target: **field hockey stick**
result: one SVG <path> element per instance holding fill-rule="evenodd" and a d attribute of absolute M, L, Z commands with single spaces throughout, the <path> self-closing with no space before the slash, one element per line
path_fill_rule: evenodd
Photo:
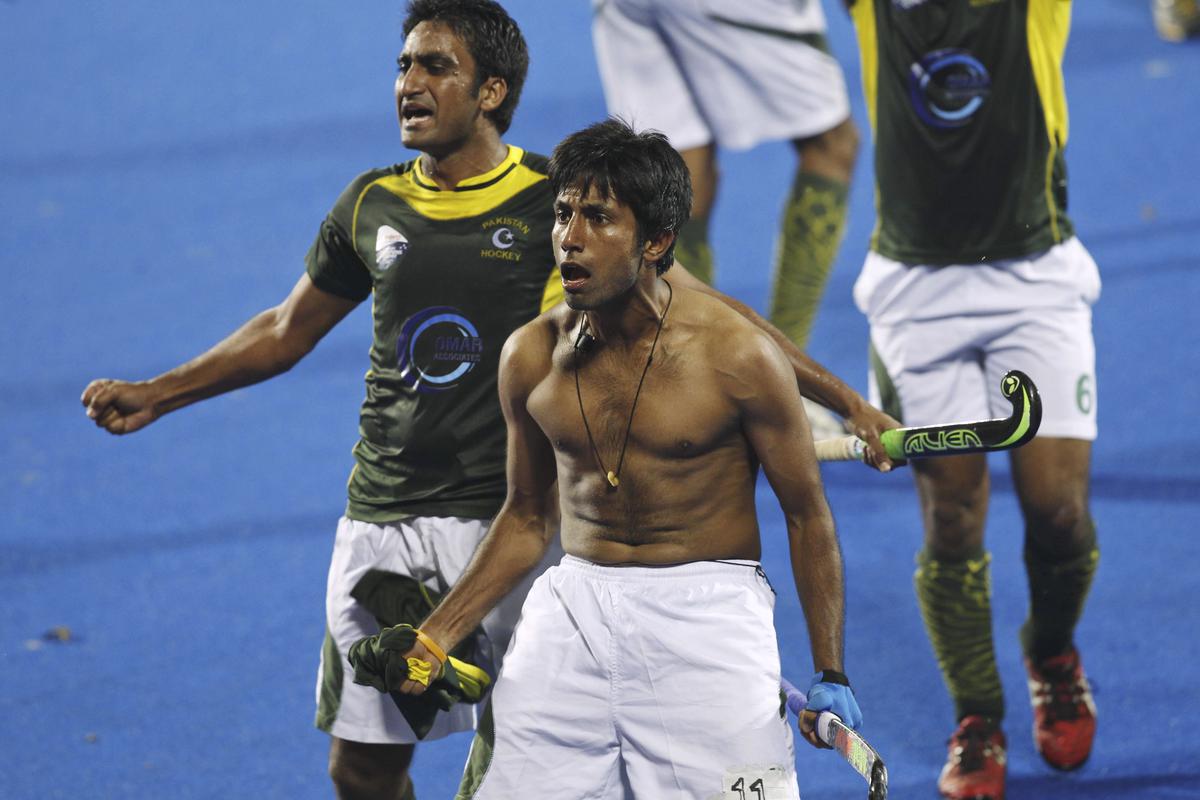
<path fill-rule="evenodd" d="M 843 724 L 840 718 L 828 711 L 821 711 L 815 723 L 818 737 L 846 760 L 868 783 L 868 800 L 886 800 L 888 791 L 888 778 L 886 766 L 878 753 L 861 735 Z M 807 696 L 786 679 L 782 677 L 781 686 L 786 696 L 787 706 L 798 718 L 807 705 Z"/>
<path fill-rule="evenodd" d="M 898 460 L 1006 450 L 1022 446 L 1034 437 L 1040 425 L 1042 413 L 1040 397 L 1036 387 L 1028 376 L 1017 370 L 1010 370 L 1001 380 L 1001 391 L 1013 406 L 1013 414 L 1007 418 L 926 426 L 897 428 L 885 431 L 879 436 L 889 458 Z M 858 437 L 849 436 L 814 442 L 818 461 L 863 460 L 866 444 Z"/>

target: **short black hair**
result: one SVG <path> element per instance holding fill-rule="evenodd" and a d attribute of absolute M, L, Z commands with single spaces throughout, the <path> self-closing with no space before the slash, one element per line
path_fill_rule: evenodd
<path fill-rule="evenodd" d="M 638 226 L 638 242 L 644 242 L 664 232 L 678 233 L 691 214 L 692 190 L 688 167 L 663 133 L 651 130 L 637 132 L 623 120 L 611 118 L 570 135 L 556 146 L 549 162 L 548 175 L 556 195 L 568 189 L 577 189 L 585 195 L 593 185 L 601 197 L 607 200 L 610 195 L 631 208 Z M 657 274 L 662 274 L 674 263 L 674 241 L 656 264 Z"/>
<path fill-rule="evenodd" d="M 449 27 L 463 42 L 476 63 L 475 90 L 479 89 L 486 79 L 497 76 L 507 83 L 507 95 L 499 106 L 486 114 L 502 135 L 510 126 L 528 70 L 529 60 L 527 45 L 517 24 L 500 5 L 492 0 L 410 0 L 407 15 L 403 24 L 403 33 L 406 38 L 419 23 L 426 22 L 440 23 Z"/>

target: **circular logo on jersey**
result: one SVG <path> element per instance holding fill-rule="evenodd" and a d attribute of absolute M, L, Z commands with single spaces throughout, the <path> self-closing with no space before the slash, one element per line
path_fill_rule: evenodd
<path fill-rule="evenodd" d="M 503 227 L 496 230 L 492 237 L 492 242 L 495 247 L 503 249 L 508 249 L 512 247 L 515 242 L 515 237 L 511 229 Z"/>
<path fill-rule="evenodd" d="M 426 308 L 418 312 L 405 321 L 396 344 L 397 365 L 403 383 L 424 392 L 444 391 L 457 385 L 482 359 L 483 341 L 474 325 L 457 309 L 445 306 Z"/>
<path fill-rule="evenodd" d="M 909 77 L 910 96 L 917 114 L 926 124 L 939 129 L 952 129 L 966 126 L 984 102 L 991 88 L 990 75 L 982 63 L 967 51 L 959 49 L 943 49 L 929 53 L 911 66 Z"/>

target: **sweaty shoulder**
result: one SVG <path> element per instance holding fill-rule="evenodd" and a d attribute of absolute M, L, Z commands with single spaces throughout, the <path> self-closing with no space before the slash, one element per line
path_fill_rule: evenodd
<path fill-rule="evenodd" d="M 730 347 L 739 349 L 753 346 L 760 339 L 770 342 L 769 338 L 747 319 L 719 298 L 705 292 L 688 289 L 674 289 L 678 293 L 682 293 L 687 309 L 687 321 L 691 324 L 697 326 L 697 333 L 702 334 L 710 347 Z"/>
<path fill-rule="evenodd" d="M 738 396 L 751 392 L 765 379 L 780 374 L 790 377 L 792 373 L 784 354 L 766 333 L 717 297 L 696 290 L 685 290 L 689 310 L 685 321 L 703 344 L 703 350 L 718 373 L 726 377 L 731 391 Z"/>

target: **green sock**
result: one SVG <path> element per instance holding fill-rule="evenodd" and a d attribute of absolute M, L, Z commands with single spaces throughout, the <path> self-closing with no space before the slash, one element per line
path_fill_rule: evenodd
<path fill-rule="evenodd" d="M 409 775 L 406 780 L 406 786 L 404 791 L 401 796 L 400 800 L 415 800 L 415 796 L 414 783 Z"/>
<path fill-rule="evenodd" d="M 708 239 L 708 218 L 691 218 L 681 228 L 675 246 L 675 255 L 678 260 L 692 275 L 708 284 L 713 286 L 714 274 L 714 263 L 712 251 Z"/>
<path fill-rule="evenodd" d="M 772 295 L 770 320 L 801 348 L 807 343 L 825 287 L 843 234 L 847 212 L 848 186 L 841 182 L 800 170 L 797 175 L 786 205 L 776 253 L 774 285 Z"/>
<path fill-rule="evenodd" d="M 1088 518 L 1089 529 L 1082 546 L 1084 552 L 1053 559 L 1034 545 L 1027 533 L 1024 555 L 1030 588 L 1030 612 L 1019 632 L 1023 651 L 1036 662 L 1064 653 L 1073 646 L 1073 632 L 1082 614 L 1086 598 L 1098 565 L 1099 551 L 1093 522 Z"/>
<path fill-rule="evenodd" d="M 917 555 L 918 566 L 914 578 L 918 604 L 940 668 L 956 708 L 957 720 L 975 713 L 1000 721 L 1004 713 L 1003 691 L 997 669 L 992 636 L 990 598 L 990 555 L 982 550 L 978 557 L 959 562 L 937 561 L 923 551 Z"/>

